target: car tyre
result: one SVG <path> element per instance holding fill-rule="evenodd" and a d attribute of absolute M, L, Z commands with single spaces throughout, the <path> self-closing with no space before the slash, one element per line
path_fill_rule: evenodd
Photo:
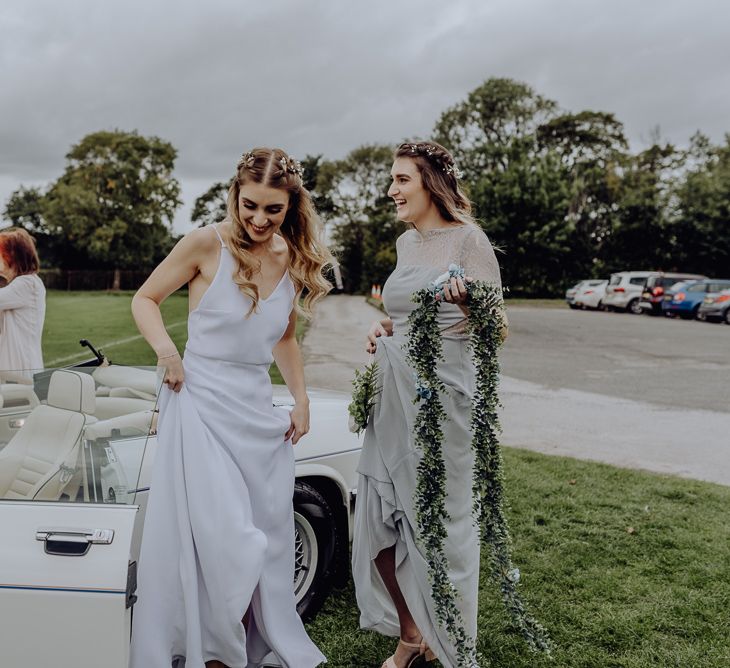
<path fill-rule="evenodd" d="M 311 619 L 319 610 L 333 587 L 336 563 L 334 558 L 338 551 L 338 535 L 334 513 L 327 501 L 315 488 L 305 482 L 296 482 L 294 492 L 295 548 L 295 592 L 298 613 L 304 621 Z"/>
<path fill-rule="evenodd" d="M 569 304 L 570 309 L 576 310 L 580 307 L 575 304 L 571 303 L 572 304 Z"/>
<path fill-rule="evenodd" d="M 640 300 L 637 298 L 630 300 L 626 308 L 626 311 L 631 313 L 635 315 L 640 315 L 644 312 L 640 305 Z"/>
<path fill-rule="evenodd" d="M 730 325 L 730 308 L 728 308 L 724 313 L 724 320 L 725 324 Z"/>

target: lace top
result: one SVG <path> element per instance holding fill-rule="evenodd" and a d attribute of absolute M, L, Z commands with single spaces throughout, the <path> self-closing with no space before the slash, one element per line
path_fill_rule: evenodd
<path fill-rule="evenodd" d="M 410 301 L 411 295 L 445 272 L 450 264 L 455 263 L 464 267 L 466 276 L 502 287 L 499 266 L 492 246 L 485 234 L 478 226 L 469 224 L 454 224 L 450 227 L 431 230 L 423 234 L 412 228 L 399 237 L 396 244 L 397 254 L 396 268 L 383 287 L 383 299 L 386 310 L 393 322 L 394 335 L 405 335 L 407 331 L 407 319 L 415 305 Z M 443 303 L 438 311 L 443 336 L 463 338 L 467 319 L 462 310 L 456 305 Z"/>

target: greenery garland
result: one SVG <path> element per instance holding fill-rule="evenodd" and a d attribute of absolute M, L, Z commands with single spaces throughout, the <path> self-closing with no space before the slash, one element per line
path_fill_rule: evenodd
<path fill-rule="evenodd" d="M 367 427 L 371 410 L 375 403 L 375 399 L 381 390 L 377 387 L 378 369 L 377 362 L 373 361 L 371 355 L 371 360 L 366 366 L 363 371 L 355 370 L 355 377 L 353 381 L 353 388 L 352 400 L 348 407 L 348 411 L 350 415 L 350 431 L 359 434 Z"/>
<path fill-rule="evenodd" d="M 448 564 L 443 545 L 447 532 L 444 524 L 448 517 L 445 505 L 446 493 L 446 472 L 442 451 L 444 435 L 440 425 L 448 417 L 439 396 L 447 390 L 437 374 L 437 362 L 444 359 L 438 312 L 443 294 L 442 283 L 450 277 L 464 275 L 463 269 L 451 264 L 448 273 L 412 296 L 416 306 L 410 316 L 407 354 L 416 376 L 416 402 L 420 402 L 414 426 L 415 445 L 424 453 L 418 465 L 418 477 L 415 500 L 419 537 L 426 553 L 436 614 L 456 648 L 458 666 L 471 668 L 478 665 L 475 640 L 466 633 L 462 617 L 456 603 L 456 591 L 448 576 Z M 504 508 L 504 480 L 499 439 L 498 397 L 499 365 L 497 353 L 502 341 L 502 331 L 505 326 L 502 293 L 496 286 L 478 281 L 467 283 L 467 306 L 469 310 L 467 331 L 476 369 L 476 387 L 471 412 L 472 446 L 475 456 L 473 475 L 473 509 L 483 545 L 488 549 L 493 580 L 498 584 L 506 609 L 532 650 L 550 653 L 551 644 L 545 629 L 527 613 L 517 590 L 520 574 L 511 561 L 511 543 Z"/>

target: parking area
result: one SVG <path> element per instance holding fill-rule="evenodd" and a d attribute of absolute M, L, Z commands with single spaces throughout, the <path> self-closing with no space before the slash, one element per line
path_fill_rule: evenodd
<path fill-rule="evenodd" d="M 549 388 L 567 388 L 678 408 L 730 412 L 730 327 L 726 325 L 619 313 L 569 310 L 567 306 L 563 309 L 516 307 L 509 309 L 510 335 L 501 355 L 502 372 L 505 376 L 537 383 Z"/>

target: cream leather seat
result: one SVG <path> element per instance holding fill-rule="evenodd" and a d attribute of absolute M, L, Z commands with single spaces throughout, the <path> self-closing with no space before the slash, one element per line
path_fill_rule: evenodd
<path fill-rule="evenodd" d="M 57 370 L 51 376 L 46 405 L 38 405 L 31 411 L 22 427 L 0 453 L 0 499 L 32 499 L 57 500 L 76 473 L 84 428 L 89 422 L 88 415 L 93 414 L 95 409 L 95 383 L 90 375 L 72 370 Z"/>

